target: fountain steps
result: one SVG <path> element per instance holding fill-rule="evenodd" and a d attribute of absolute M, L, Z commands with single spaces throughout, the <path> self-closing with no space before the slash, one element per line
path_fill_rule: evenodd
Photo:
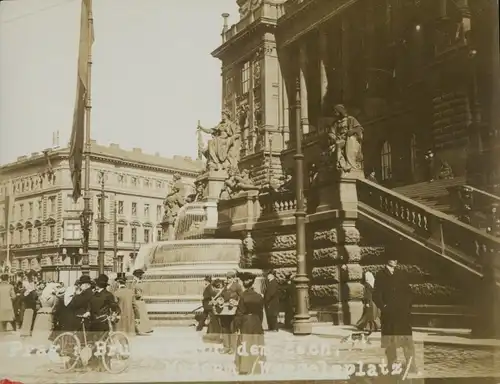
<path fill-rule="evenodd" d="M 213 278 L 225 278 L 226 272 L 237 270 L 241 251 L 241 241 L 237 240 L 217 239 L 198 239 L 196 240 L 182 240 L 159 242 L 156 246 L 151 248 L 145 260 L 149 260 L 142 284 L 143 296 L 145 300 L 150 318 L 155 325 L 188 325 L 193 323 L 195 319 L 195 310 L 201 306 L 202 295 L 205 285 L 204 279 L 207 275 Z"/>

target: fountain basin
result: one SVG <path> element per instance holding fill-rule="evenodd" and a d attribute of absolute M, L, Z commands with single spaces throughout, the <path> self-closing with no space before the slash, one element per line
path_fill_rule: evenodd
<path fill-rule="evenodd" d="M 158 325 L 192 322 L 197 308 L 201 306 L 202 295 L 205 286 L 204 279 L 207 274 L 213 278 L 225 278 L 226 272 L 237 270 L 242 252 L 242 241 L 231 239 L 188 239 L 184 240 L 163 241 L 147 245 L 140 250 L 134 267 L 145 270 L 142 285 L 143 294 L 151 319 Z"/>

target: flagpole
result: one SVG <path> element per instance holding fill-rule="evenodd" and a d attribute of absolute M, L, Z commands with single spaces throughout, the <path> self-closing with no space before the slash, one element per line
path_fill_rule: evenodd
<path fill-rule="evenodd" d="M 82 259 L 82 275 L 89 275 L 90 271 L 89 258 L 89 240 L 93 213 L 91 209 L 90 201 L 91 197 L 90 192 L 90 183 L 91 161 L 90 157 L 91 153 L 91 111 L 92 105 L 91 101 L 92 69 L 92 54 L 93 32 L 93 23 L 92 0 L 88 0 L 88 34 L 87 39 L 88 47 L 87 70 L 87 75 L 85 113 L 85 156 L 84 201 L 84 209 L 82 213 L 83 250 Z"/>

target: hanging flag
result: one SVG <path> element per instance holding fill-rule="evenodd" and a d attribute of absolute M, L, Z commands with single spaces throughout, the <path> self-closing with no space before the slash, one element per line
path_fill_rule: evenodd
<path fill-rule="evenodd" d="M 92 15 L 92 0 L 82 0 L 80 34 L 78 63 L 77 84 L 76 99 L 73 119 L 72 132 L 70 142 L 70 150 L 69 159 L 73 188 L 73 198 L 76 203 L 82 193 L 81 188 L 82 169 L 85 134 L 85 115 L 86 101 L 89 90 L 89 79 L 88 62 L 94 38 L 93 24 L 91 24 L 90 19 Z"/>

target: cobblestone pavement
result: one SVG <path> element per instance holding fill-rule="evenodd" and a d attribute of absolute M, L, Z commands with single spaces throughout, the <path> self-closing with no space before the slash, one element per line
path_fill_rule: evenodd
<path fill-rule="evenodd" d="M 82 383 L 99 382 L 198 381 L 210 379 L 219 382 L 236 379 L 232 370 L 234 356 L 224 355 L 218 352 L 218 345 L 205 343 L 200 332 L 196 332 L 191 328 L 157 328 L 153 335 L 131 337 L 131 364 L 127 371 L 120 374 L 113 374 L 97 372 L 86 369 L 68 373 L 59 374 L 50 370 L 52 366 L 47 356 L 41 356 L 25 353 L 34 343 L 29 339 L 22 339 L 13 334 L 2 336 L 0 343 L 1 374 L 0 379 L 6 376 L 24 383 Z M 317 336 L 298 337 L 285 332 L 266 334 L 266 353 L 265 374 L 252 378 L 254 380 L 334 378 L 345 378 L 346 370 L 354 376 L 360 371 L 370 375 L 375 367 L 369 365 L 383 362 L 384 354 L 377 341 L 358 348 L 353 348 L 341 343 L 339 339 Z M 417 364 L 422 372 L 422 377 L 473 377 L 498 375 L 498 368 L 500 361 L 500 351 L 489 348 L 441 345 L 427 345 L 417 342 L 416 347 Z"/>

